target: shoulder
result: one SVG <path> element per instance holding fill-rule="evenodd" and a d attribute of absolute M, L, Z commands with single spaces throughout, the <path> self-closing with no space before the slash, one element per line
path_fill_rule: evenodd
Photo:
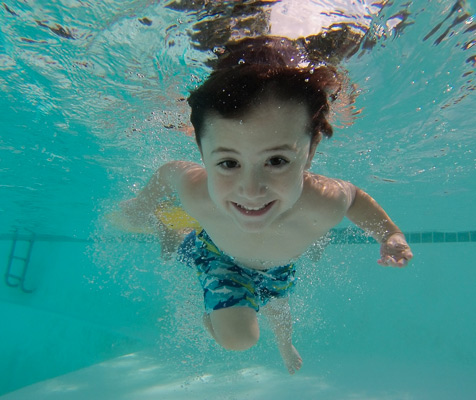
<path fill-rule="evenodd" d="M 328 206 L 334 208 L 341 208 L 347 210 L 353 202 L 357 188 L 352 183 L 342 180 L 328 177 L 321 175 L 309 173 L 305 179 L 305 187 L 309 195 L 309 198 L 313 200 L 318 205 L 323 207 Z"/>
<path fill-rule="evenodd" d="M 201 165 L 196 163 L 185 161 L 172 161 L 162 166 L 159 170 L 161 174 L 164 173 L 164 177 L 174 188 L 183 206 L 187 209 L 194 209 L 197 204 L 194 203 L 202 203 L 208 195 L 207 184 L 207 174 L 205 168 Z"/>
<path fill-rule="evenodd" d="M 176 161 L 171 161 L 164 164 L 158 169 L 158 173 L 165 177 L 171 176 L 175 177 L 180 176 L 185 176 L 192 171 L 196 170 L 203 169 L 199 164 L 187 161 L 183 161 L 175 160 Z"/>
<path fill-rule="evenodd" d="M 157 170 L 156 174 L 159 179 L 159 181 L 166 182 L 170 185 L 175 187 L 178 189 L 183 185 L 191 184 L 202 176 L 206 176 L 204 168 L 196 163 L 185 161 L 172 161 L 163 165 Z"/>
<path fill-rule="evenodd" d="M 154 186 L 159 188 L 170 188 L 171 197 L 177 197 L 185 211 L 195 218 L 199 214 L 198 210 L 201 204 L 207 203 L 207 177 L 205 168 L 199 164 L 187 161 L 171 161 L 161 166 L 157 171 Z"/>

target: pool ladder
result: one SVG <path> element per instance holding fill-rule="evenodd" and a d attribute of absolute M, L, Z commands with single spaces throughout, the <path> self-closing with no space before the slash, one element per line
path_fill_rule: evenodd
<path fill-rule="evenodd" d="M 6 273 L 5 274 L 5 283 L 11 287 L 18 287 L 25 293 L 32 293 L 33 291 L 25 287 L 25 281 L 34 242 L 34 233 L 26 239 L 24 238 L 19 239 L 17 230 L 15 232 L 12 240 L 12 244 L 8 260 Z M 25 251 L 27 255 L 23 256 L 14 255 L 17 249 L 17 242 L 20 240 L 27 243 Z M 16 260 L 20 266 L 17 271 L 13 271 L 13 267 Z"/>

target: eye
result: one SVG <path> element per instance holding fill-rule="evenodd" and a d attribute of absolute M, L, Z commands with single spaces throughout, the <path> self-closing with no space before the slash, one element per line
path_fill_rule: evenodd
<path fill-rule="evenodd" d="M 283 166 L 289 163 L 290 162 L 286 159 L 282 157 L 276 156 L 278 157 L 272 157 L 267 161 L 267 165 L 273 166 L 274 167 L 278 167 Z"/>
<path fill-rule="evenodd" d="M 217 164 L 219 166 L 224 169 L 232 169 L 237 168 L 239 167 L 239 163 L 237 161 L 233 160 L 225 160 Z"/>

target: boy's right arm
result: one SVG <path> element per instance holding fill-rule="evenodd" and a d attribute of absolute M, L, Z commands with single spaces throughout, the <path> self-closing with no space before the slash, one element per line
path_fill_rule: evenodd
<path fill-rule="evenodd" d="M 137 195 L 135 198 L 121 202 L 120 207 L 122 216 L 126 221 L 127 225 L 134 227 L 153 228 L 157 222 L 154 216 L 154 213 L 159 203 L 165 201 L 170 200 L 176 195 L 180 196 L 187 172 L 192 168 L 199 166 L 191 162 L 179 161 L 172 161 L 162 166 L 156 171 L 147 184 Z"/>

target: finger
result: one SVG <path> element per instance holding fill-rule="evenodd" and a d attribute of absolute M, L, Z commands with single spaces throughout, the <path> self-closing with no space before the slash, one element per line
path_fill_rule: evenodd
<path fill-rule="evenodd" d="M 393 266 L 398 267 L 404 267 L 408 264 L 408 260 L 405 258 L 403 257 L 397 260 L 394 260 L 393 265 Z"/>
<path fill-rule="evenodd" d="M 409 249 L 404 252 L 403 257 L 408 261 L 412 259 L 413 258 L 413 254 L 411 250 Z"/>
<path fill-rule="evenodd" d="M 409 261 L 413 258 L 413 255 L 411 251 L 409 250 L 405 252 L 404 252 L 401 257 L 397 258 L 397 256 L 394 257 L 394 261 L 396 262 L 395 266 L 399 267 L 403 267 L 407 266 Z"/>
<path fill-rule="evenodd" d="M 402 257 L 397 260 L 395 257 L 389 256 L 387 256 L 378 261 L 378 263 L 383 266 L 401 267 L 405 267 L 407 265 L 408 261 L 408 260 Z"/>
<path fill-rule="evenodd" d="M 378 264 L 382 266 L 388 266 L 389 264 L 389 258 L 391 257 L 385 256 L 387 257 L 383 257 L 377 261 Z"/>
<path fill-rule="evenodd" d="M 394 266 L 397 267 L 401 268 L 406 266 L 408 262 L 406 259 L 401 259 L 395 263 Z"/>

